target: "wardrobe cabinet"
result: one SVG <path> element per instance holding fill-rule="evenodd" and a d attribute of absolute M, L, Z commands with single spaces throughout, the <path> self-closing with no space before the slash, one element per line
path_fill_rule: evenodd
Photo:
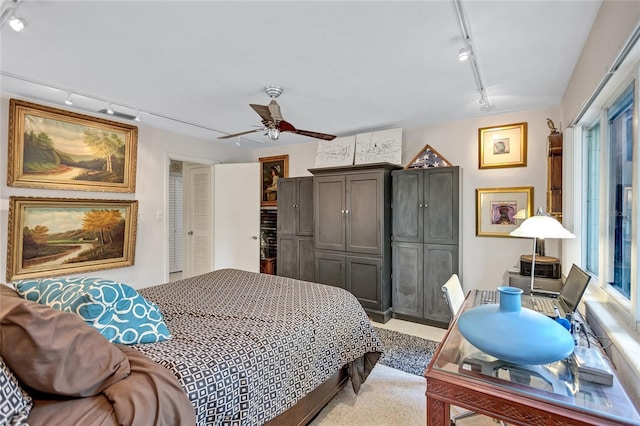
<path fill-rule="evenodd" d="M 309 281 L 314 281 L 315 277 L 314 269 L 313 214 L 313 177 L 281 178 L 278 182 L 278 197 L 277 236 L 278 244 L 277 267 L 278 275 Z"/>
<path fill-rule="evenodd" d="M 344 288 L 356 296 L 371 318 L 380 322 L 387 322 L 391 317 L 391 171 L 400 168 L 387 162 L 354 166 L 347 166 L 309 170 L 314 176 L 313 201 L 314 209 L 315 281 Z"/>
<path fill-rule="evenodd" d="M 395 317 L 447 328 L 450 319 L 450 311 L 443 296 L 441 287 L 453 273 L 459 274 L 460 268 L 459 227 L 460 167 L 436 168 L 405 170 L 392 172 L 393 201 L 392 218 L 392 227 L 393 313 Z"/>

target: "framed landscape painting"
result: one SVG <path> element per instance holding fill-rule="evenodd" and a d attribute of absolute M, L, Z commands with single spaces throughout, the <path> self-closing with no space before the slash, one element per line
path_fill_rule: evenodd
<path fill-rule="evenodd" d="M 7 280 L 83 273 L 84 272 L 130 266 L 134 265 L 138 202 L 134 200 L 106 200 L 22 197 L 10 197 L 8 228 L 7 267 Z"/>
<path fill-rule="evenodd" d="M 129 125 L 23 101 L 11 99 L 9 114 L 8 174 L 7 185 L 16 187 L 135 193 L 136 169 L 137 127 Z"/>

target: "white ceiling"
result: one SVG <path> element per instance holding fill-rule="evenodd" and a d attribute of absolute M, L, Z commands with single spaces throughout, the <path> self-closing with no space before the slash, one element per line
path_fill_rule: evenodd
<path fill-rule="evenodd" d="M 133 115 L 141 109 L 144 124 L 207 139 L 251 129 L 261 121 L 248 103 L 268 104 L 269 99 L 262 88 L 268 84 L 280 84 L 285 90 L 278 99 L 284 118 L 298 128 L 342 136 L 397 127 L 410 128 L 439 122 L 558 106 L 600 6 L 601 1 L 501 1 L 463 0 L 462 4 L 491 108 L 489 112 L 479 109 L 479 94 L 470 63 L 457 61 L 457 51 L 465 45 L 453 1 L 279 1 L 46 1 L 22 0 L 16 14 L 29 22 L 24 32 L 16 33 L 6 24 L 0 32 L 0 90 L 6 95 L 43 102 L 82 112 L 96 112 L 112 101 L 114 110 Z M 283 135 L 278 142 L 270 142 L 260 131 L 239 139 L 247 147 L 306 142 L 309 138 L 292 134 Z M 64 105 L 67 89 L 74 93 L 74 107 Z M 235 137 L 223 143 L 236 144 Z"/>

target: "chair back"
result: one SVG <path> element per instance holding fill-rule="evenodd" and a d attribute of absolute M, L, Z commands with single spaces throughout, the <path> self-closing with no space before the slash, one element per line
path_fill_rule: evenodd
<path fill-rule="evenodd" d="M 464 292 L 458 276 L 454 273 L 441 288 L 444 294 L 444 296 L 451 311 L 452 317 L 456 315 L 462 306 L 465 298 Z"/>

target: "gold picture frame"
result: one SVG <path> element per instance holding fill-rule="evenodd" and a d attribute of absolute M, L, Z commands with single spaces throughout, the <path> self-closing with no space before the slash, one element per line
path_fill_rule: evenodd
<path fill-rule="evenodd" d="M 9 112 L 8 158 L 8 170 L 7 185 L 12 187 L 135 193 L 136 173 L 137 127 L 129 125 L 11 98 Z"/>
<path fill-rule="evenodd" d="M 476 188 L 476 236 L 493 237 L 510 237 L 510 232 L 516 229 L 520 224 L 518 219 L 514 218 L 518 211 L 525 209 L 527 213 L 526 217 L 531 217 L 533 214 L 533 199 L 534 189 L 532 185 L 525 187 L 483 188 Z"/>
<path fill-rule="evenodd" d="M 259 158 L 260 166 L 261 206 L 277 206 L 277 189 L 278 179 L 288 177 L 288 155 L 283 155 L 279 156 L 275 156 Z"/>
<path fill-rule="evenodd" d="M 505 125 L 479 128 L 478 132 L 479 144 L 479 169 L 518 167 L 525 167 L 527 164 L 527 123 L 523 122 Z"/>
<path fill-rule="evenodd" d="M 20 197 L 11 196 L 9 205 L 7 261 L 6 279 L 10 281 L 18 279 L 73 274 L 99 270 L 125 267 L 134 265 L 137 219 L 138 200 L 108 200 L 68 198 Z"/>

